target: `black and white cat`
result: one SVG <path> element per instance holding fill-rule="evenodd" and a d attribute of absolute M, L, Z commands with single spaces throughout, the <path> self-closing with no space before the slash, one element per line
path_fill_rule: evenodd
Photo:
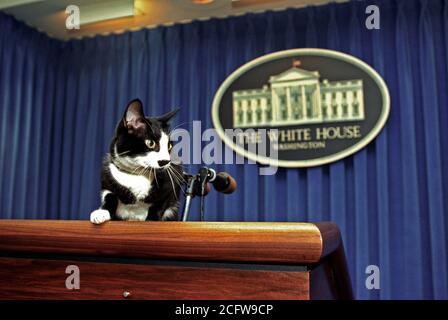
<path fill-rule="evenodd" d="M 101 197 L 102 203 L 101 208 L 92 212 L 90 216 L 90 221 L 95 224 L 100 224 L 109 220 L 131 220 L 135 221 L 156 220 L 177 220 L 180 186 L 183 180 L 183 172 L 179 164 L 173 162 L 170 154 L 172 147 L 169 135 L 169 122 L 178 110 L 170 112 L 159 117 L 151 118 L 145 118 L 141 101 L 136 99 L 129 103 L 123 117 L 118 124 L 115 130 L 115 135 L 110 145 L 110 149 L 104 160 L 101 177 Z"/>

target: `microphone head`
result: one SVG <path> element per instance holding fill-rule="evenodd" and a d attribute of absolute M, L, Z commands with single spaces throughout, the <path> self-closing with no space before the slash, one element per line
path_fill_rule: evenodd
<path fill-rule="evenodd" d="M 223 191 L 223 193 L 228 194 L 230 194 L 234 192 L 237 187 L 237 183 L 235 179 L 232 176 L 228 175 L 227 176 L 229 183 L 228 187 Z"/>
<path fill-rule="evenodd" d="M 206 183 L 204 193 L 204 195 L 207 195 L 211 190 L 210 184 L 208 183 Z"/>
<path fill-rule="evenodd" d="M 219 172 L 221 173 L 216 174 L 216 178 L 213 182 L 213 184 L 216 190 L 223 193 L 228 194 L 232 193 L 236 188 L 237 184 L 233 177 L 232 177 L 228 174 L 224 172 Z"/>

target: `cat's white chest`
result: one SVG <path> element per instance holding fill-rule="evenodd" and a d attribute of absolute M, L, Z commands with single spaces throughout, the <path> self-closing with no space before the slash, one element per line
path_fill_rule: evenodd
<path fill-rule="evenodd" d="M 129 189 L 133 194 L 136 197 L 137 201 L 145 199 L 148 195 L 151 188 L 152 182 L 151 180 L 144 176 L 128 174 L 119 170 L 112 162 L 109 166 L 110 171 L 112 175 L 118 183 Z"/>
<path fill-rule="evenodd" d="M 116 210 L 116 214 L 121 220 L 134 221 L 145 221 L 147 217 L 148 213 L 148 210 L 150 205 L 142 202 L 138 202 L 134 204 L 123 204 L 120 200 Z"/>

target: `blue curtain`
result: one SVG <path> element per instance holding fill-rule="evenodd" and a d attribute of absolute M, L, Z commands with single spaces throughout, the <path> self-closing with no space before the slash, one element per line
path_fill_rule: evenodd
<path fill-rule="evenodd" d="M 448 185 L 448 4 L 442 0 L 385 0 L 365 2 L 361 1 L 211 20 L 65 42 L 53 40 L 0 13 L 0 218 L 87 219 L 91 210 L 99 205 L 99 174 L 102 156 L 106 152 L 115 125 L 127 101 L 135 97 L 142 99 L 148 114 L 160 114 L 176 106 L 183 108 L 176 123 L 191 131 L 193 119 L 202 121 L 202 129 L 212 127 L 210 113 L 213 95 L 225 77 L 247 61 L 267 53 L 290 48 L 313 47 L 334 49 L 354 55 L 372 65 L 385 79 L 391 94 L 391 114 L 386 126 L 377 139 L 355 155 L 328 165 L 306 169 L 280 169 L 275 176 L 259 176 L 257 165 L 218 165 L 216 169 L 229 172 L 238 179 L 239 191 L 229 196 L 209 194 L 206 204 L 207 220 L 227 221 L 334 221 L 339 225 L 344 239 L 351 275 L 357 299 L 391 299 L 448 298 L 447 219 Z M 377 4 L 381 11 L 381 30 L 365 29 L 365 9 L 368 4 Z M 367 290 L 365 268 L 372 264 L 381 267 L 381 290 Z M 192 219 L 198 220 L 198 207 L 195 203 Z"/>

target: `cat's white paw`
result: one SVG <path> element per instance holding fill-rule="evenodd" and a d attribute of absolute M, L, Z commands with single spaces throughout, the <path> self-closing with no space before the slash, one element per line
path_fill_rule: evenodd
<path fill-rule="evenodd" d="M 162 221 L 164 221 L 175 220 L 176 216 L 176 212 L 172 209 L 170 208 L 165 210 L 162 216 Z"/>
<path fill-rule="evenodd" d="M 93 211 L 90 216 L 90 221 L 95 224 L 101 224 L 107 221 L 111 220 L 111 218 L 110 214 L 108 210 L 100 209 Z"/>

